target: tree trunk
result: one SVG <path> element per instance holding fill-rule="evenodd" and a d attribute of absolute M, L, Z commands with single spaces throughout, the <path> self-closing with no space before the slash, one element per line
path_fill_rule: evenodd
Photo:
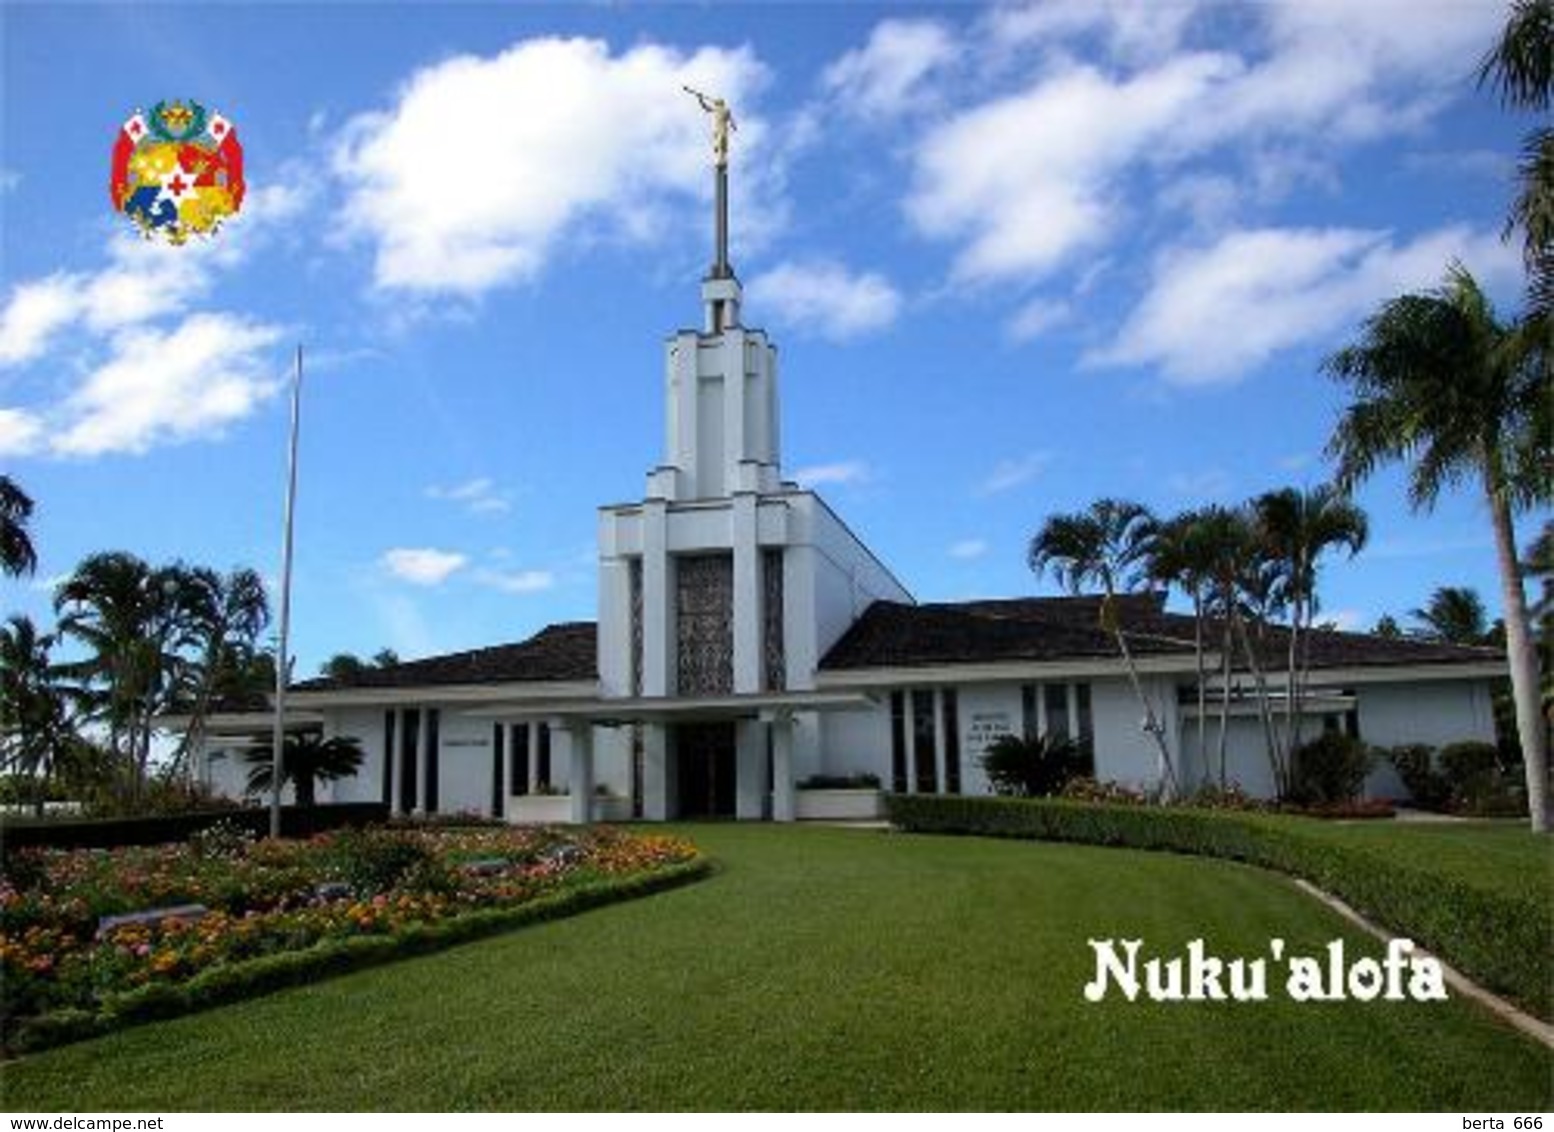
<path fill-rule="evenodd" d="M 1206 712 L 1207 700 L 1205 659 L 1203 647 L 1204 610 L 1201 592 L 1195 587 L 1193 593 L 1195 625 L 1195 654 L 1198 705 L 1198 751 L 1201 767 L 1201 777 L 1205 783 L 1210 775 L 1207 751 L 1207 729 Z"/>
<path fill-rule="evenodd" d="M 1239 631 L 1257 692 L 1259 715 L 1263 728 L 1277 795 L 1282 799 L 1287 795 L 1286 772 L 1280 757 L 1278 740 L 1270 706 L 1267 682 L 1257 657 L 1244 619 L 1237 615 L 1234 620 Z"/>
<path fill-rule="evenodd" d="M 1509 504 L 1502 492 L 1496 490 L 1486 470 L 1485 483 L 1494 531 L 1498 563 L 1501 576 L 1507 654 L 1519 738 L 1523 754 L 1532 831 L 1547 832 L 1547 747 L 1539 701 L 1538 665 L 1529 630 L 1529 619 L 1517 555 L 1514 530 Z"/>
<path fill-rule="evenodd" d="M 1175 797 L 1178 783 L 1173 761 L 1161 725 L 1157 719 L 1152 705 L 1144 689 L 1125 637 L 1120 621 L 1115 612 L 1115 595 L 1108 586 L 1107 598 L 1112 604 L 1112 631 L 1118 645 L 1132 687 L 1145 713 L 1146 728 L 1153 737 L 1159 750 L 1167 778 L 1166 791 L 1168 797 Z"/>
<path fill-rule="evenodd" d="M 1227 767 L 1228 729 L 1231 697 L 1231 686 L 1234 646 L 1232 621 L 1227 614 L 1222 633 L 1222 683 L 1219 740 L 1218 747 L 1219 781 L 1222 791 L 1228 788 Z"/>

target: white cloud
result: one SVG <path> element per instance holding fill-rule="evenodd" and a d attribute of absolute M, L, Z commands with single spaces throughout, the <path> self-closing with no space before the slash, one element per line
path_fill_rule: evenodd
<path fill-rule="evenodd" d="M 1241 229 L 1228 232 L 1208 246 L 1169 249 L 1157 258 L 1148 291 L 1110 346 L 1086 356 L 1087 363 L 1157 365 L 1168 381 L 1187 386 L 1231 381 L 1262 364 L 1277 351 L 1339 332 L 1389 296 L 1438 285 L 1447 262 L 1460 258 L 1487 285 L 1516 277 L 1517 257 L 1493 232 L 1475 232 L 1459 226 L 1428 232 L 1407 243 L 1396 243 L 1389 232 L 1352 229 Z"/>
<path fill-rule="evenodd" d="M 862 461 L 854 460 L 834 463 L 806 466 L 795 470 L 792 474 L 793 479 L 803 487 L 812 488 L 828 484 L 845 485 L 865 482 L 870 479 L 872 474 L 867 464 Z"/>
<path fill-rule="evenodd" d="M 962 560 L 973 560 L 984 556 L 989 551 L 989 545 L 986 540 L 978 538 L 957 541 L 950 547 L 948 552 L 951 557 Z"/>
<path fill-rule="evenodd" d="M 680 88 L 689 85 L 727 98 L 736 115 L 735 161 L 760 154 L 764 124 L 750 107 L 765 71 L 749 51 L 705 48 L 688 55 L 663 46 L 641 45 L 617 56 L 600 40 L 546 38 L 523 41 L 494 57 L 458 55 L 411 75 L 389 111 L 358 116 L 343 126 L 344 141 L 333 155 L 334 170 L 351 188 L 343 215 L 348 230 L 369 238 L 375 246 L 375 282 L 380 288 L 466 294 L 533 277 L 565 236 L 586 240 L 609 235 L 648 240 L 663 232 L 665 215 L 711 194 L 707 118 Z M 736 194 L 761 181 L 752 161 L 735 182 Z M 748 222 L 757 205 L 736 200 L 736 225 Z"/>
<path fill-rule="evenodd" d="M 786 261 L 753 279 L 747 290 L 748 303 L 758 311 L 767 308 L 796 331 L 812 333 L 834 341 L 842 341 L 885 328 L 894 322 L 903 303 L 900 294 L 885 277 L 875 273 L 853 273 L 841 264 L 828 260 Z"/>
<path fill-rule="evenodd" d="M 110 452 L 140 453 L 157 444 L 182 441 L 220 433 L 225 426 L 246 416 L 280 386 L 280 379 L 264 352 L 278 340 L 281 329 L 222 313 L 192 315 L 171 332 L 148 329 L 127 330 L 114 338 L 110 356 L 51 413 L 50 446 L 58 455 L 93 456 Z"/>
<path fill-rule="evenodd" d="M 822 77 L 822 86 L 843 112 L 864 119 L 890 118 L 923 106 L 935 98 L 928 80 L 954 63 L 961 51 L 948 30 L 936 21 L 888 19 L 875 26 L 865 47 L 850 51 L 827 67 Z"/>
<path fill-rule="evenodd" d="M 976 494 L 987 495 L 1000 493 L 1016 488 L 1034 479 L 1052 460 L 1052 452 L 1038 451 L 1016 458 L 1000 460 L 989 474 L 977 487 Z"/>
<path fill-rule="evenodd" d="M 40 355 L 56 332 L 75 318 L 79 303 L 74 277 L 57 273 L 46 278 L 15 285 L 0 317 L 0 365 L 12 365 L 25 362 Z"/>
<path fill-rule="evenodd" d="M 1067 67 L 1023 91 L 970 109 L 929 132 L 916 152 L 913 185 L 905 204 L 909 217 L 926 234 L 963 242 L 955 267 L 957 277 L 973 282 L 1042 276 L 1084 249 L 1109 241 L 1119 224 L 1120 210 L 1114 178 L 1181 122 L 1213 86 L 1239 69 L 1236 60 L 1222 55 L 1194 54 L 1170 60 L 1155 69 L 1118 81 L 1091 67 Z"/>
<path fill-rule="evenodd" d="M 1033 47 L 1051 47 L 1084 35 L 1099 34 L 1108 51 L 1126 61 L 1143 61 L 1172 53 L 1179 47 L 1183 34 L 1201 6 L 1193 0 L 1112 0 L 1102 3 L 1095 0 L 1052 0 L 1021 6 L 1008 5 L 994 9 L 985 23 L 995 50 L 1002 52 Z"/>
<path fill-rule="evenodd" d="M 416 585 L 427 586 L 439 585 L 467 564 L 468 558 L 464 554 L 431 548 L 394 548 L 385 552 L 380 560 L 382 564 L 393 576 Z"/>
<path fill-rule="evenodd" d="M 21 409 L 0 408 L 0 456 L 14 457 L 27 454 L 35 450 L 43 431 L 42 422 L 31 412 Z"/>
<path fill-rule="evenodd" d="M 497 489 L 490 477 L 479 477 L 461 484 L 445 487 L 435 485 L 427 488 L 425 493 L 429 498 L 461 504 L 471 513 L 498 513 L 510 510 L 510 501 Z"/>
<path fill-rule="evenodd" d="M 1025 342 L 1035 339 L 1047 331 L 1070 321 L 1072 317 L 1072 308 L 1067 302 L 1042 298 L 1037 298 L 1028 302 L 1011 320 L 1007 328 L 1010 338 L 1017 342 Z"/>
<path fill-rule="evenodd" d="M 538 570 L 501 571 L 486 569 L 475 572 L 474 580 L 480 584 L 508 593 L 517 594 L 534 593 L 552 589 L 555 583 L 555 577 L 550 571 Z"/>
<path fill-rule="evenodd" d="M 1304 155 L 1417 129 L 1462 89 L 1464 68 L 1495 35 L 1499 16 L 1491 4 L 1355 4 L 1338 0 L 1283 0 L 1237 9 L 1233 40 L 1224 21 L 1194 21 L 1196 4 L 1103 4 L 1074 1 L 998 10 L 977 25 L 985 66 L 1017 58 L 1026 69 L 1023 88 L 971 104 L 915 139 L 905 211 L 922 233 L 956 245 L 955 277 L 962 282 L 1028 281 L 1074 265 L 1081 255 L 1141 232 L 1137 211 L 1157 206 L 1150 182 L 1163 174 L 1173 179 L 1161 202 L 1208 222 L 1223 218 L 1236 203 L 1235 185 L 1223 181 L 1225 158 L 1246 166 L 1244 177 L 1261 199 L 1275 198 L 1295 182 L 1332 177 L 1328 167 Z M 1199 49 L 1212 33 L 1223 50 Z"/>
<path fill-rule="evenodd" d="M 8 193 L 18 188 L 22 180 L 22 173 L 11 169 L 0 169 L 0 193 Z"/>

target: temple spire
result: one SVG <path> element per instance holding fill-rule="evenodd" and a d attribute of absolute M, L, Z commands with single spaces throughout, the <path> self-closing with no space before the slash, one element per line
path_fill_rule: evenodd
<path fill-rule="evenodd" d="M 707 277 L 708 282 L 735 279 L 728 252 L 728 162 L 730 133 L 738 128 L 726 99 L 707 95 L 685 85 L 684 90 L 697 99 L 702 109 L 710 115 L 715 187 L 714 260 Z M 715 334 L 738 322 L 737 292 L 724 295 L 725 288 L 708 289 L 704 287 L 709 303 L 708 317 L 709 331 Z"/>

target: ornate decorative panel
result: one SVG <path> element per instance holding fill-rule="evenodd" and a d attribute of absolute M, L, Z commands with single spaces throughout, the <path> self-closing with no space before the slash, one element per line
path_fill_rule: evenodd
<path fill-rule="evenodd" d="M 733 595 L 732 558 L 728 555 L 699 555 L 676 558 L 678 693 L 683 696 L 731 694 L 733 686 L 733 636 L 732 615 Z"/>
<path fill-rule="evenodd" d="M 786 684 L 785 663 L 783 552 L 779 549 L 768 549 L 763 552 L 762 575 L 763 585 L 762 630 L 764 686 L 768 690 L 783 690 Z"/>

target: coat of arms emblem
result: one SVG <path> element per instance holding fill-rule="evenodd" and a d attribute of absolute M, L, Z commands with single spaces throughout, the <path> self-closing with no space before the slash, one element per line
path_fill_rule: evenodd
<path fill-rule="evenodd" d="M 115 209 L 128 217 L 146 237 L 181 245 L 192 235 L 208 236 L 241 207 L 245 189 L 241 150 L 233 122 L 197 102 L 177 100 L 158 102 L 149 113 L 137 111 L 123 124 L 112 152 L 111 195 Z"/>

